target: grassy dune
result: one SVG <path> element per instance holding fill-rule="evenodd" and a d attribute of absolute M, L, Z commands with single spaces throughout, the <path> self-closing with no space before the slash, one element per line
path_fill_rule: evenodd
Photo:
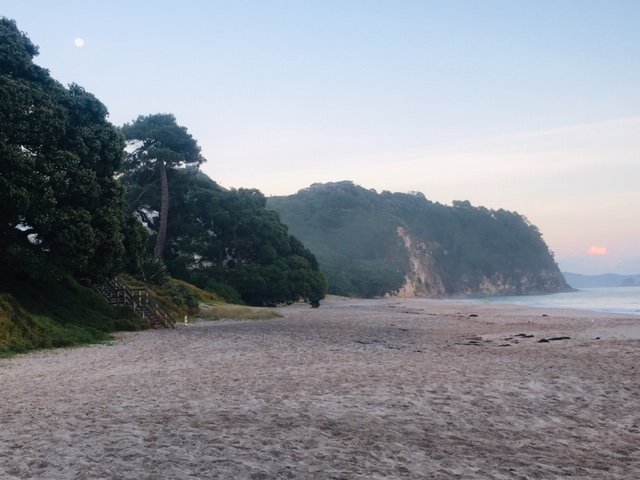
<path fill-rule="evenodd" d="M 0 357 L 39 349 L 71 346 L 108 341 L 112 332 L 119 331 L 141 330 L 147 328 L 147 323 L 126 307 L 113 307 L 92 289 L 81 285 L 69 278 L 56 282 L 37 281 L 5 276 L 0 278 Z M 132 287 L 149 289 L 165 310 L 179 323 L 186 316 L 209 320 L 215 320 L 223 318 L 246 319 L 267 319 L 281 316 L 273 309 L 226 304 L 216 295 L 179 280 L 172 279 L 163 287 L 146 284 L 129 277 L 126 282 Z"/>
<path fill-rule="evenodd" d="M 27 280 L 16 278 L 2 278 L 0 282 L 0 355 L 14 354 L 36 349 L 71 346 L 108 340 L 110 332 L 125 330 L 141 330 L 147 325 L 131 311 L 125 308 L 115 308 L 107 303 L 93 290 L 83 286 L 71 279 L 64 279 L 59 282 L 51 282 Z"/>

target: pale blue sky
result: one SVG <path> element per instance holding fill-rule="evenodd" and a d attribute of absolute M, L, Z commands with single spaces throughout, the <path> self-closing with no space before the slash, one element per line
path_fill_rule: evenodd
<path fill-rule="evenodd" d="M 171 112 L 198 140 L 208 161 L 203 170 L 224 187 L 257 187 L 266 194 L 290 194 L 315 182 L 350 180 L 375 190 L 422 191 L 429 199 L 449 204 L 452 200 L 467 199 L 476 205 L 520 211 L 539 227 L 563 269 L 584 273 L 640 273 L 640 0 L 588 0 L 292 1 L 134 1 L 0 0 L 0 14 L 14 19 L 41 49 L 36 61 L 63 83 L 76 82 L 92 92 L 109 108 L 111 121 L 119 126 L 141 114 Z M 590 247 L 606 247 L 607 255 L 588 255 Z M 78 36 L 86 41 L 81 49 L 73 44 Z"/>

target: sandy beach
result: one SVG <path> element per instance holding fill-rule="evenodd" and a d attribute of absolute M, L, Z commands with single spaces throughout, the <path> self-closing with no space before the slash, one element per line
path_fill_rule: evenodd
<path fill-rule="evenodd" d="M 0 360 L 0 479 L 379 479 L 407 478 L 446 479 L 640 479 L 640 318 L 597 313 L 418 299 L 353 300 L 329 299 L 317 310 L 301 304 L 278 310 L 285 316 L 271 320 L 199 322 L 174 329 L 120 334 L 112 344 L 40 352 Z"/>

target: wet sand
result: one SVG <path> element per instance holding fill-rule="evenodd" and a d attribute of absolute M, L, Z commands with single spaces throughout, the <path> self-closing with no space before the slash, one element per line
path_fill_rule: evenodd
<path fill-rule="evenodd" d="M 172 330 L 120 334 L 113 344 L 42 352 L 0 360 L 0 479 L 362 479 L 399 478 L 455 479 L 640 479 L 640 318 L 584 312 L 432 300 L 394 299 L 369 301 L 330 299 L 319 310 L 300 305 L 280 309 L 284 317 L 270 320 L 201 322 Z"/>

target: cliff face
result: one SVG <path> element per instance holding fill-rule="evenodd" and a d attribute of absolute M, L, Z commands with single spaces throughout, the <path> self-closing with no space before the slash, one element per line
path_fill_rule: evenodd
<path fill-rule="evenodd" d="M 466 201 L 456 201 L 450 206 L 431 202 L 418 193 L 405 194 L 368 190 L 347 181 L 327 184 L 316 184 L 291 196 L 268 198 L 268 207 L 278 212 L 293 234 L 300 238 L 317 257 L 321 268 L 329 282 L 329 292 L 340 295 L 374 297 L 387 295 L 436 297 L 449 296 L 507 295 L 553 293 L 569 289 L 538 229 L 516 212 L 475 207 Z"/>
<path fill-rule="evenodd" d="M 491 296 L 518 295 L 538 293 L 548 293 L 566 290 L 566 285 L 563 277 L 554 270 L 545 269 L 523 272 L 510 278 L 498 272 L 490 277 L 484 276 L 474 280 L 470 275 L 464 275 L 454 292 L 447 291 L 444 281 L 439 271 L 434 255 L 437 246 L 411 235 L 404 227 L 398 226 L 397 232 L 407 250 L 409 261 L 404 284 L 393 296 L 404 298 L 419 297 L 442 297 L 451 294 L 463 296 Z"/>
<path fill-rule="evenodd" d="M 495 296 L 518 295 L 543 294 L 553 293 L 569 290 L 561 275 L 559 276 L 556 271 L 544 269 L 541 269 L 535 272 L 522 272 L 520 276 L 515 278 L 507 279 L 504 275 L 496 274 L 490 277 L 483 276 L 480 282 L 476 284 L 472 283 L 466 285 L 456 294 L 471 296 Z"/>
<path fill-rule="evenodd" d="M 445 286 L 440 276 L 437 272 L 436 265 L 432 253 L 432 246 L 424 241 L 412 238 L 405 228 L 398 226 L 397 233 L 402 240 L 409 256 L 409 265 L 408 270 L 405 275 L 405 283 L 395 296 L 406 298 L 423 296 L 426 297 L 439 297 L 446 294 Z"/>

